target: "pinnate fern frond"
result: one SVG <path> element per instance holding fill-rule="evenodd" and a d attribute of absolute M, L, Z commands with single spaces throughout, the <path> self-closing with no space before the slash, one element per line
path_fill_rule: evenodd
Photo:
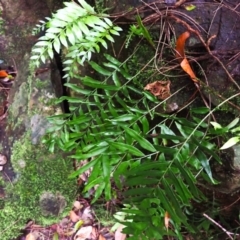
<path fill-rule="evenodd" d="M 48 58 L 53 59 L 55 50 L 59 54 L 63 47 L 67 48 L 68 53 L 64 62 L 65 66 L 66 77 L 72 76 L 74 69 L 74 64 L 83 64 L 86 60 L 90 61 L 92 54 L 100 51 L 100 46 L 107 48 L 107 41 L 114 42 L 113 35 L 119 35 L 120 27 L 114 25 L 107 15 L 98 15 L 93 8 L 83 0 L 78 0 L 78 4 L 74 2 L 64 2 L 65 7 L 53 14 L 51 18 L 46 18 L 46 21 L 40 21 L 41 24 L 38 24 L 35 32 L 45 30 L 46 32 L 35 45 L 32 50 L 32 54 L 31 58 L 37 67 L 42 62 L 44 63 Z"/>
<path fill-rule="evenodd" d="M 125 232 L 150 239 L 159 239 L 166 235 L 170 235 L 180 237 L 179 229 L 183 226 L 187 227 L 189 232 L 194 232 L 188 219 L 187 213 L 193 199 L 200 201 L 205 198 L 196 186 L 197 178 L 203 178 L 213 182 L 209 161 L 212 157 L 219 161 L 218 155 L 214 154 L 215 146 L 204 140 L 204 132 L 207 127 L 204 123 L 200 126 L 198 121 L 191 121 L 173 116 L 164 119 L 158 124 L 151 124 L 151 116 L 156 116 L 154 109 L 149 109 L 149 103 L 164 104 L 152 96 L 133 85 L 133 76 L 129 75 L 127 67 L 116 59 L 105 54 L 106 61 L 101 66 L 94 62 L 89 63 L 97 73 L 105 78 L 101 81 L 88 76 L 82 77 L 76 76 L 85 88 L 80 87 L 70 83 L 65 84 L 74 91 L 80 93 L 82 97 L 61 97 L 59 101 L 68 100 L 71 105 L 71 114 L 50 117 L 50 121 L 54 124 L 46 141 L 52 149 L 57 146 L 64 151 L 72 153 L 70 157 L 79 161 L 89 159 L 88 163 L 70 175 L 76 177 L 90 168 L 93 170 L 84 189 L 85 193 L 98 184 L 93 203 L 103 194 L 108 201 L 114 197 L 112 186 L 112 180 L 117 188 L 122 190 L 123 202 L 133 207 L 123 210 L 126 215 Z M 170 215 L 175 230 L 166 229 L 163 219 L 166 212 Z M 166 123 L 170 119 L 175 125 L 175 130 L 170 129 Z M 150 138 L 153 133 L 154 138 Z"/>

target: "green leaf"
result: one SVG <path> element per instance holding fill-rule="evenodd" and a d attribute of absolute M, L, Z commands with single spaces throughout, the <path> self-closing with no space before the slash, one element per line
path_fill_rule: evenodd
<path fill-rule="evenodd" d="M 209 123 L 213 126 L 215 130 L 220 129 L 222 129 L 222 127 L 219 123 L 215 122 L 211 122 Z"/>
<path fill-rule="evenodd" d="M 188 184 L 190 188 L 190 190 L 194 197 L 199 198 L 199 191 L 196 186 L 196 184 L 195 186 L 196 181 L 192 175 L 191 172 L 190 173 L 186 167 L 185 169 L 181 163 L 180 163 L 178 159 L 175 159 L 174 162 L 175 163 L 177 168 L 179 169 L 181 173 L 183 178 L 185 179 Z M 181 159 L 181 157 L 179 153 L 176 157 Z"/>
<path fill-rule="evenodd" d="M 110 119 L 111 122 L 124 122 L 128 121 L 135 120 L 137 116 L 133 114 L 124 114 L 122 115 L 117 117 L 113 119 Z"/>
<path fill-rule="evenodd" d="M 173 183 L 173 184 L 177 190 L 179 195 L 182 199 L 185 205 L 190 205 L 189 199 L 193 198 L 192 197 L 192 196 L 191 192 L 190 192 L 185 184 L 180 177 L 176 176 L 177 175 L 170 170 L 172 169 L 169 169 L 168 172 Z"/>
<path fill-rule="evenodd" d="M 72 158 L 75 158 L 79 160 L 82 160 L 94 157 L 99 155 L 105 152 L 106 152 L 106 150 L 110 147 L 108 146 L 96 146 L 96 147 L 92 149 L 92 150 L 87 153 L 77 153 L 74 155 L 69 156 Z"/>
<path fill-rule="evenodd" d="M 69 178 L 75 178 L 86 171 L 90 168 L 92 167 L 97 163 L 98 159 L 99 158 L 96 158 L 90 161 L 90 162 L 83 166 L 82 167 L 71 174 L 70 173 Z"/>
<path fill-rule="evenodd" d="M 92 91 L 90 90 L 85 89 L 82 87 L 77 86 L 76 84 L 70 83 L 65 83 L 64 86 L 65 86 L 72 89 L 73 90 L 78 93 L 80 93 L 84 95 L 88 95 L 91 94 Z"/>
<path fill-rule="evenodd" d="M 161 131 L 161 133 L 163 134 L 175 136 L 177 135 L 169 128 L 164 124 L 162 124 L 160 125 Z M 177 144 L 178 142 L 179 144 L 179 140 L 175 140 L 174 138 L 170 140 L 174 141 L 173 142 Z"/>
<path fill-rule="evenodd" d="M 141 121 L 143 128 L 143 133 L 146 134 L 149 132 L 149 124 L 148 119 L 144 116 L 141 120 Z"/>
<path fill-rule="evenodd" d="M 105 58 L 109 61 L 111 62 L 117 66 L 121 66 L 123 64 L 115 58 L 108 54 L 104 54 Z"/>
<path fill-rule="evenodd" d="M 112 21 L 108 18 L 104 18 L 105 22 L 110 26 L 114 25 L 113 24 Z M 120 27 L 119 26 L 119 28 L 120 28 Z"/>
<path fill-rule="evenodd" d="M 109 145 L 121 151 L 125 154 L 125 153 L 129 153 L 135 156 L 141 157 L 145 156 L 144 155 L 140 150 L 135 147 L 134 146 L 119 142 L 109 142 Z"/>
<path fill-rule="evenodd" d="M 114 40 L 112 36 L 107 34 L 105 37 L 109 40 L 109 41 L 114 42 Z"/>
<path fill-rule="evenodd" d="M 127 134 L 139 143 L 141 147 L 151 152 L 155 152 L 157 151 L 153 145 L 147 140 L 144 138 L 138 133 L 132 129 L 126 127 L 122 127 L 126 133 Z"/>
<path fill-rule="evenodd" d="M 174 209 L 177 206 L 173 206 L 171 203 L 170 198 L 169 200 L 166 196 L 166 194 L 162 189 L 158 188 L 156 189 L 155 190 L 155 196 L 159 198 L 161 203 L 162 204 L 164 209 L 169 213 L 174 222 L 181 223 L 181 221 L 180 217 L 178 217 Z"/>
<path fill-rule="evenodd" d="M 60 53 L 60 42 L 58 38 L 55 38 L 53 44 L 54 48 L 57 53 Z"/>
<path fill-rule="evenodd" d="M 67 38 L 72 45 L 74 45 L 76 41 L 75 38 L 75 36 L 71 29 L 72 28 L 67 27 L 66 30 L 66 34 Z"/>
<path fill-rule="evenodd" d="M 240 142 L 240 137 L 233 137 L 231 138 L 225 143 L 224 144 L 220 149 L 221 150 L 223 150 L 231 147 L 235 145 L 239 142 Z"/>
<path fill-rule="evenodd" d="M 197 157 L 201 164 L 207 174 L 209 178 L 212 182 L 212 183 L 216 183 L 215 182 L 213 179 L 211 169 L 208 158 L 206 156 L 202 151 L 198 149 L 195 153 L 196 158 Z"/>
<path fill-rule="evenodd" d="M 90 77 L 87 76 L 83 78 L 82 79 L 83 84 L 88 86 L 90 87 L 102 89 L 109 90 L 115 90 L 115 91 L 119 90 L 119 88 L 113 85 L 107 85 L 102 83 L 102 82 L 95 80 Z"/>
<path fill-rule="evenodd" d="M 51 27 L 49 28 L 48 28 L 46 32 L 49 33 L 60 33 L 60 32 L 62 29 L 63 28 Z"/>
<path fill-rule="evenodd" d="M 90 33 L 89 29 L 88 28 L 85 23 L 84 23 L 80 21 L 77 22 L 77 23 L 80 29 L 85 35 L 89 35 Z"/>
<path fill-rule="evenodd" d="M 166 195 L 167 195 L 169 200 L 175 211 L 177 215 L 177 216 L 181 218 L 182 222 L 186 224 L 186 217 L 183 213 L 181 209 L 181 205 L 184 204 L 181 200 L 180 202 L 178 196 L 177 198 L 178 193 L 178 189 L 176 187 L 176 193 L 174 192 L 168 182 L 164 177 L 162 180 L 162 181 Z"/>
<path fill-rule="evenodd" d="M 116 71 L 114 71 L 112 77 L 113 80 L 115 85 L 118 87 L 122 86 L 121 85 L 121 83 L 119 79 Z"/>
<path fill-rule="evenodd" d="M 52 48 L 48 48 L 47 51 L 50 58 L 53 59 L 54 55 Z"/>
<path fill-rule="evenodd" d="M 94 28 L 95 26 L 99 21 L 100 20 L 99 17 L 92 15 L 88 15 L 90 16 L 86 16 L 84 19 L 85 24 L 86 24 L 91 27 Z"/>
<path fill-rule="evenodd" d="M 94 8 L 85 1 L 83 0 L 78 0 L 78 1 L 81 5 L 83 8 L 87 10 L 89 14 L 95 14 Z"/>
<path fill-rule="evenodd" d="M 105 190 L 106 184 L 107 183 L 103 182 L 102 183 L 98 185 L 96 192 L 95 190 L 94 199 L 90 202 L 92 203 L 96 202 L 103 192 L 104 188 Z"/>
<path fill-rule="evenodd" d="M 143 93 L 147 99 L 155 103 L 159 103 L 159 101 L 154 95 L 147 91 L 143 91 Z"/>
<path fill-rule="evenodd" d="M 201 114 L 205 114 L 209 113 L 210 109 L 206 107 L 199 107 L 197 108 L 192 108 L 190 109 L 191 113 Z"/>
<path fill-rule="evenodd" d="M 227 128 L 230 129 L 234 127 L 238 124 L 239 120 L 239 118 L 235 118 L 232 122 L 227 125 Z"/>
<path fill-rule="evenodd" d="M 56 18 L 54 18 L 50 20 L 49 23 L 49 28 L 53 27 L 57 27 L 62 28 L 66 25 L 66 22 Z"/>
<path fill-rule="evenodd" d="M 47 41 L 39 41 L 33 46 L 42 46 L 40 47 L 45 46 L 46 46 L 50 43 Z"/>
<path fill-rule="evenodd" d="M 99 73 L 105 76 L 111 76 L 112 74 L 113 73 L 109 71 L 101 67 L 101 66 L 96 63 L 92 61 L 89 62 L 89 63 L 92 67 L 92 68 L 98 72 Z"/>

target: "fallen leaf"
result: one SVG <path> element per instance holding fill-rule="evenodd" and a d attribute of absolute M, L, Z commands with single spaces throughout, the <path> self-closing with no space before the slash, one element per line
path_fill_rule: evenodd
<path fill-rule="evenodd" d="M 105 240 L 107 239 L 100 234 L 98 240 Z"/>
<path fill-rule="evenodd" d="M 169 226 L 170 216 L 168 212 L 166 210 L 164 218 L 164 222 L 165 226 L 167 229 L 168 231 Z"/>
<path fill-rule="evenodd" d="M 84 221 L 83 220 L 79 220 L 74 226 L 74 230 L 75 232 L 83 225 Z"/>
<path fill-rule="evenodd" d="M 187 5 L 183 7 L 188 11 L 191 11 L 195 9 L 197 7 L 195 5 L 191 4 Z"/>
<path fill-rule="evenodd" d="M 37 240 L 36 236 L 32 233 L 30 233 L 26 236 L 26 240 Z"/>
<path fill-rule="evenodd" d="M 97 238 L 99 234 L 98 235 L 98 231 L 94 226 L 91 233 L 91 239 L 97 240 Z"/>
<path fill-rule="evenodd" d="M 79 210 L 83 208 L 83 206 L 79 201 L 75 201 L 73 205 L 75 210 Z"/>
<path fill-rule="evenodd" d="M 170 90 L 170 86 L 171 82 L 169 80 L 167 81 L 156 81 L 152 83 L 147 84 L 144 88 L 144 90 L 147 90 L 151 92 L 154 96 L 158 97 L 158 98 L 163 100 L 167 98 L 171 95 Z"/>
<path fill-rule="evenodd" d="M 71 209 L 70 214 L 69 216 L 72 222 L 76 222 L 80 220 L 80 217 L 72 210 Z"/>
<path fill-rule="evenodd" d="M 182 59 L 185 58 L 185 51 L 184 53 L 185 43 L 188 38 L 189 38 L 190 34 L 187 30 L 186 32 L 182 33 L 178 38 L 176 44 L 176 58 L 180 61 L 184 60 Z"/>
<path fill-rule="evenodd" d="M 115 234 L 115 238 L 113 239 L 118 240 L 125 240 L 126 238 L 126 234 L 122 233 L 123 228 L 126 227 L 124 225 L 120 224 L 120 225 L 116 231 Z"/>
<path fill-rule="evenodd" d="M 90 238 L 90 236 L 92 232 L 93 227 L 91 226 L 86 226 L 88 227 L 83 227 L 79 230 L 78 231 L 75 236 L 74 239 L 75 240 L 85 240 L 89 238 Z"/>
<path fill-rule="evenodd" d="M 198 80 L 189 63 L 187 59 L 185 58 L 184 58 L 180 65 L 185 72 L 189 75 L 192 80 L 192 81 L 197 82 L 198 82 Z"/>
<path fill-rule="evenodd" d="M 185 56 L 185 54 L 184 49 L 186 40 L 189 38 L 190 34 L 187 30 L 186 32 L 182 33 L 178 38 L 176 44 L 176 58 L 180 60 L 181 61 L 180 65 L 185 72 L 189 75 L 193 82 L 198 83 L 198 80 L 189 63 Z"/>
<path fill-rule="evenodd" d="M 59 240 L 59 236 L 57 232 L 55 232 L 53 236 L 53 240 Z"/>
<path fill-rule="evenodd" d="M 92 214 L 92 210 L 91 210 L 90 206 L 89 206 L 85 208 L 83 212 L 81 217 L 82 219 L 85 223 L 89 223 L 91 219 L 92 221 L 94 219 Z"/>
<path fill-rule="evenodd" d="M 8 77 L 8 73 L 4 70 L 0 70 L 0 78 L 3 78 Z"/>

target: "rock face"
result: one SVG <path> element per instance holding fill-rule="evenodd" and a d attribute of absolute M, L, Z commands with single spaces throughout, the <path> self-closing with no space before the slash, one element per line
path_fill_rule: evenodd
<path fill-rule="evenodd" d="M 51 115 L 61 112 L 61 107 L 51 107 L 51 103 L 56 96 L 52 83 L 52 69 L 55 65 L 49 62 L 38 69 L 35 69 L 31 66 L 30 57 L 31 48 L 38 38 L 32 35 L 32 30 L 38 21 L 50 15 L 50 12 L 61 5 L 61 1 L 55 0 L 38 1 L 32 0 L 0 0 L 1 15 L 0 24 L 0 46 L 2 66 L 12 66 L 18 72 L 11 89 L 6 92 L 7 97 L 0 103 L 7 101 L 6 108 L 8 106 L 7 117 L 1 120 L 0 125 L 0 130 L 1 134 L 0 139 L 2 153 L 8 160 L 3 167 L 0 177 L 2 183 L 5 179 L 5 184 L 0 185 L 1 199 L 4 203 L 3 208 L 1 203 L 0 230 L 0 239 L 5 240 L 16 238 L 21 230 L 29 219 L 34 219 L 41 224 L 44 224 L 47 219 L 46 210 L 52 210 L 51 216 L 61 216 L 59 214 L 68 210 L 74 198 L 74 180 L 68 180 L 68 176 L 72 170 L 72 163 L 63 158 L 61 154 L 56 155 L 50 153 L 46 147 L 42 145 L 40 139 L 49 126 L 48 122 L 46 118 Z M 56 72 L 59 70 L 55 68 L 54 81 L 56 83 L 60 75 Z M 9 228 L 9 231 L 4 231 L 11 223 L 17 222 L 13 229 Z M 48 200 L 45 193 L 51 193 L 51 197 Z M 43 208 L 43 203 L 52 202 Z M 7 184 L 10 179 L 12 184 Z M 15 213 L 9 215 L 10 212 Z"/>

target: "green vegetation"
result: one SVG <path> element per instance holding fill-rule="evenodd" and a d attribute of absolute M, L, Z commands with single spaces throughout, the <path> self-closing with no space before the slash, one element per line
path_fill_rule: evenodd
<path fill-rule="evenodd" d="M 100 51 L 100 45 L 107 48 L 105 38 L 113 42 L 113 37 L 109 34 L 117 35 L 120 28 L 113 25 L 106 15 L 100 17 L 84 0 L 78 0 L 80 5 L 73 3 L 65 3 L 66 7 L 60 10 L 40 26 L 46 28 L 46 35 L 40 39 L 33 49 L 32 61 L 37 65 L 48 57 L 53 58 L 53 47 L 59 54 L 61 47 L 66 50 L 64 62 L 67 78 L 76 77 L 84 88 L 69 82 L 64 85 L 81 96 L 63 96 L 56 103 L 66 100 L 70 103 L 79 104 L 73 106 L 70 113 L 52 116 L 49 120 L 52 125 L 43 141 L 48 147 L 51 152 L 62 151 L 70 154 L 69 159 L 75 159 L 81 161 L 88 159 L 88 163 L 71 174 L 72 180 L 92 167 L 91 173 L 82 193 L 85 193 L 97 186 L 92 203 L 97 202 L 100 197 L 104 197 L 108 201 L 112 200 L 120 194 L 122 198 L 122 202 L 126 207 L 121 210 L 125 217 L 121 222 L 125 225 L 124 232 L 131 235 L 130 239 L 161 239 L 165 236 L 170 236 L 182 240 L 185 232 L 196 238 L 202 232 L 211 233 L 209 221 L 202 216 L 202 212 L 195 211 L 194 204 L 204 203 L 208 200 L 199 189 L 197 184 L 218 184 L 211 172 L 211 162 L 221 163 L 219 155 L 219 148 L 215 140 L 222 137 L 226 131 L 221 134 L 210 126 L 207 121 L 222 103 L 217 107 L 211 110 L 207 107 L 189 108 L 187 117 L 181 117 L 177 113 L 167 114 L 157 111 L 158 107 L 166 105 L 166 100 L 161 101 L 148 92 L 143 91 L 144 84 L 140 85 L 136 80 L 145 71 L 140 69 L 133 74 L 131 70 L 134 59 L 134 52 L 124 61 L 105 53 L 102 63 L 91 61 L 92 53 Z M 94 77 L 78 75 L 78 66 L 87 61 L 95 73 Z M 153 48 L 152 40 L 147 30 L 138 18 L 138 23 L 144 37 Z M 166 216 L 170 216 L 170 227 L 165 224 Z M 83 38 L 77 39 L 76 33 L 82 34 Z M 136 34 L 136 28 L 132 27 L 133 35 Z M 60 14 L 64 14 L 64 20 L 60 20 Z M 155 61 L 155 55 L 150 61 Z M 66 42 L 66 35 L 70 37 Z M 213 210 L 212 216 L 216 216 Z"/>
<path fill-rule="evenodd" d="M 73 201 L 75 193 L 74 186 L 76 181 L 68 179 L 69 170 L 71 167 L 71 162 L 63 159 L 60 155 L 54 154 L 50 154 L 44 146 L 32 145 L 29 140 L 29 136 L 26 135 L 19 141 L 14 144 L 13 149 L 12 158 L 11 160 L 14 168 L 18 169 L 21 168 L 21 175 L 17 176 L 17 180 L 11 184 L 6 185 L 6 191 L 7 199 L 6 199 L 0 203 L 1 208 L 0 213 L 1 224 L 0 229 L 0 238 L 3 240 L 13 239 L 19 235 L 20 230 L 24 228 L 29 219 L 33 219 L 40 224 L 46 225 L 55 222 L 67 213 L 70 209 L 66 208 L 63 213 L 59 214 L 59 216 L 44 216 L 40 208 L 39 201 L 41 194 L 45 191 L 50 191 L 55 194 L 61 192 L 65 198 L 69 206 L 71 207 L 71 202 Z"/>
<path fill-rule="evenodd" d="M 31 58 L 38 67 L 40 61 L 45 62 L 47 57 L 54 58 L 54 50 L 59 54 L 62 45 L 67 49 L 66 59 L 64 62 L 65 66 L 64 71 L 66 71 L 66 77 L 73 77 L 78 71 L 77 64 L 83 65 L 86 60 L 89 62 L 94 52 L 100 53 L 100 45 L 106 49 L 107 49 L 107 41 L 114 42 L 112 35 L 119 35 L 120 27 L 114 26 L 111 20 L 106 15 L 98 16 L 94 9 L 83 0 L 78 0 L 80 5 L 74 2 L 64 2 L 65 7 L 59 10 L 49 18 L 45 18 L 49 21 L 40 21 L 42 25 L 38 25 L 34 32 L 37 32 L 46 28 L 46 34 L 38 40 L 33 49 L 33 55 Z"/>

